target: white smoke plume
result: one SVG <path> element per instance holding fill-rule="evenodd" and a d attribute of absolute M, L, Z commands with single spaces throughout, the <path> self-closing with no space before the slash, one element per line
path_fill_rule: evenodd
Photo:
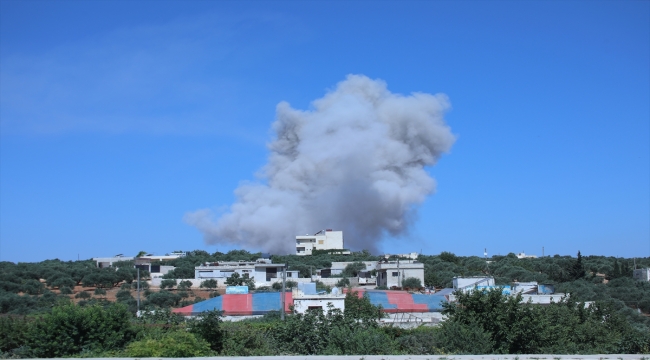
<path fill-rule="evenodd" d="M 216 218 L 210 210 L 205 209 L 186 214 L 183 220 L 202 231 L 207 243 L 231 243 L 250 249 L 259 249 L 273 253 L 295 253 L 295 236 L 314 233 L 327 228 L 344 231 L 345 246 L 354 250 L 366 249 L 376 253 L 377 243 L 386 235 L 405 235 L 418 207 L 435 189 L 435 182 L 424 168 L 434 165 L 443 153 L 449 151 L 455 139 L 442 117 L 449 106 L 447 95 L 441 94 L 414 93 L 409 96 L 390 93 L 384 82 L 359 75 L 350 75 L 322 98 L 314 101 L 312 110 L 304 111 L 293 109 L 287 102 L 281 102 L 276 109 L 276 120 L 272 126 L 276 136 L 268 146 L 270 152 L 268 163 L 261 172 L 262 183 L 244 183 L 235 190 L 237 199 L 227 212 Z"/>

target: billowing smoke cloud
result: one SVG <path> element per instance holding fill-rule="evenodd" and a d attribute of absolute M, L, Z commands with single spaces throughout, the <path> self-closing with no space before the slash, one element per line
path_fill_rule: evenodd
<path fill-rule="evenodd" d="M 435 182 L 424 169 L 435 164 L 442 154 L 449 150 L 455 139 L 442 117 L 450 105 L 445 94 L 414 93 L 409 96 L 390 93 L 384 82 L 357 75 L 350 75 L 323 97 L 314 101 L 312 110 L 304 111 L 294 109 L 284 101 L 277 106 L 277 120 L 272 124 L 276 137 L 268 146 L 270 152 L 268 163 L 261 172 L 264 183 L 244 183 L 235 190 L 237 200 L 226 213 L 217 218 L 209 209 L 186 214 L 185 221 L 201 230 L 207 243 L 233 243 L 248 249 L 259 249 L 275 253 L 295 252 L 295 236 L 314 233 L 326 228 L 344 231 L 345 246 L 352 249 L 376 251 L 376 245 L 387 233 L 394 236 L 406 234 L 418 207 L 435 189 Z"/>

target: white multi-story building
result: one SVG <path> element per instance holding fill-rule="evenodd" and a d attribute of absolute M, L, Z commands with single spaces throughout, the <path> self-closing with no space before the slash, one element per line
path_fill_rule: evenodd
<path fill-rule="evenodd" d="M 322 250 L 343 249 L 344 245 L 343 236 L 343 231 L 333 231 L 330 229 L 322 230 L 313 235 L 296 236 L 296 255 L 311 255 L 313 250 Z"/>
<path fill-rule="evenodd" d="M 128 261 L 139 260 L 137 259 L 152 261 L 156 261 L 173 260 L 183 256 L 185 256 L 185 252 L 175 251 L 171 253 L 164 255 L 159 255 L 147 254 L 141 257 L 125 256 L 122 254 L 118 254 L 112 257 L 97 257 L 92 260 L 96 261 L 97 267 L 102 268 L 111 267 L 114 262 Z"/>
<path fill-rule="evenodd" d="M 377 286 L 385 286 L 389 288 L 394 287 L 401 287 L 404 280 L 408 278 L 415 278 L 419 279 L 421 284 L 424 285 L 424 264 L 414 260 L 402 260 L 392 261 L 382 260 L 376 265 L 377 275 L 376 277 L 377 281 Z"/>

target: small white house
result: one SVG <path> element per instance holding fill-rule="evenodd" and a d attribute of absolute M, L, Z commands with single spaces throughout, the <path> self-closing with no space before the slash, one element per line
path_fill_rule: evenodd
<path fill-rule="evenodd" d="M 330 229 L 322 230 L 313 235 L 296 236 L 296 255 L 311 255 L 313 250 L 323 250 L 342 249 L 344 248 L 343 233 L 342 231 L 334 231 Z"/>
<path fill-rule="evenodd" d="M 311 309 L 321 309 L 325 312 L 331 307 L 335 309 L 339 309 L 343 312 L 345 308 L 345 294 L 342 293 L 336 288 L 334 288 L 331 294 L 323 293 L 318 294 L 315 290 L 315 283 L 309 283 L 305 284 L 299 284 L 298 288 L 294 288 L 292 292 L 293 305 L 295 311 L 302 314 Z"/>
<path fill-rule="evenodd" d="M 404 280 L 408 278 L 415 278 L 419 279 L 421 284 L 424 285 L 424 264 L 414 260 L 400 260 L 392 261 L 385 260 L 378 262 L 376 267 L 377 273 L 376 280 L 377 278 L 377 286 L 385 286 L 389 288 L 394 287 L 401 287 Z"/>
<path fill-rule="evenodd" d="M 220 262 L 208 263 L 195 267 L 195 280 L 201 280 L 213 279 L 223 282 L 235 273 L 237 273 L 243 278 L 245 274 L 250 278 L 255 280 L 256 286 L 263 286 L 276 281 L 282 278 L 282 271 L 286 264 L 274 264 L 268 259 L 259 259 L 256 261 Z M 297 272 L 292 272 L 291 276 L 298 276 Z"/>

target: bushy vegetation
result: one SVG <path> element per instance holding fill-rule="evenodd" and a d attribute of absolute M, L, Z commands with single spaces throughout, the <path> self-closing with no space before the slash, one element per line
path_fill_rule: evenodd
<path fill-rule="evenodd" d="M 607 303 L 597 302 L 587 306 L 570 298 L 547 306 L 538 306 L 520 302 L 521 298 L 505 296 L 499 290 L 456 293 L 457 302 L 446 305 L 444 310 L 447 320 L 437 327 L 406 329 L 378 326 L 382 316 L 381 309 L 372 305 L 367 297 L 360 297 L 353 291 L 347 292 L 345 312 L 333 308 L 309 310 L 306 314 L 289 314 L 283 322 L 277 313 L 270 313 L 263 318 L 234 322 L 222 322 L 218 311 L 207 312 L 200 318 L 189 320 L 163 309 L 144 313 L 138 318 L 133 317 L 124 305 L 108 303 L 82 306 L 66 303 L 55 306 L 50 314 L 28 317 L 0 317 L 0 349 L 2 357 L 150 357 L 242 356 L 287 355 L 458 354 L 514 354 L 559 353 L 578 354 L 601 353 L 648 353 L 650 349 L 650 333 L 644 328 L 632 325 Z"/>
<path fill-rule="evenodd" d="M 650 283 L 632 280 L 632 260 L 598 256 L 557 256 L 532 259 L 519 259 L 513 254 L 489 258 L 465 257 L 446 252 L 432 256 L 420 256 L 418 260 L 425 264 L 425 286 L 449 287 L 454 276 L 495 276 L 497 284 L 508 284 L 514 281 L 534 281 L 554 285 L 558 292 L 571 293 L 570 297 L 550 306 L 537 306 L 519 302 L 518 297 L 505 297 L 498 291 L 457 294 L 458 302 L 446 305 L 447 321 L 436 327 L 423 327 L 411 330 L 379 326 L 383 313 L 365 298 L 348 292 L 345 313 L 335 309 L 311 310 L 305 314 L 289 314 L 283 323 L 277 313 L 271 313 L 263 318 L 238 322 L 222 322 L 218 312 L 206 313 L 202 318 L 189 321 L 170 312 L 170 308 L 188 305 L 202 299 L 194 297 L 185 276 L 193 277 L 193 267 L 204 262 L 254 260 L 262 255 L 241 251 L 210 254 L 196 250 L 185 257 L 165 262 L 181 269 L 169 276 L 162 291 L 152 291 L 142 282 L 142 308 L 153 310 L 136 319 L 132 264 L 125 263 L 119 268 L 97 269 L 92 261 L 65 262 L 54 260 L 28 264 L 0 262 L 0 321 L 0 357 L 148 357 L 301 355 L 388 354 L 570 353 L 650 353 L 650 325 L 647 317 L 638 312 L 650 313 Z M 321 254 L 313 256 L 273 256 L 274 263 L 284 262 L 305 277 L 313 270 L 328 267 L 335 261 L 355 261 L 344 270 L 342 282 L 364 270 L 363 261 L 378 260 L 366 251 L 349 255 Z M 650 267 L 650 258 L 636 259 L 638 267 Z M 245 277 L 232 277 L 232 284 L 247 284 Z M 115 303 L 106 300 L 107 290 L 117 295 Z M 212 291 L 217 284 L 205 280 L 203 287 Z M 277 283 L 260 291 L 277 291 L 281 286 Z M 414 280 L 405 279 L 412 288 L 420 286 Z M 320 291 L 327 288 L 322 284 L 317 284 Z M 91 287 L 80 291 L 78 287 L 84 285 Z M 287 282 L 287 289 L 296 284 Z"/>

